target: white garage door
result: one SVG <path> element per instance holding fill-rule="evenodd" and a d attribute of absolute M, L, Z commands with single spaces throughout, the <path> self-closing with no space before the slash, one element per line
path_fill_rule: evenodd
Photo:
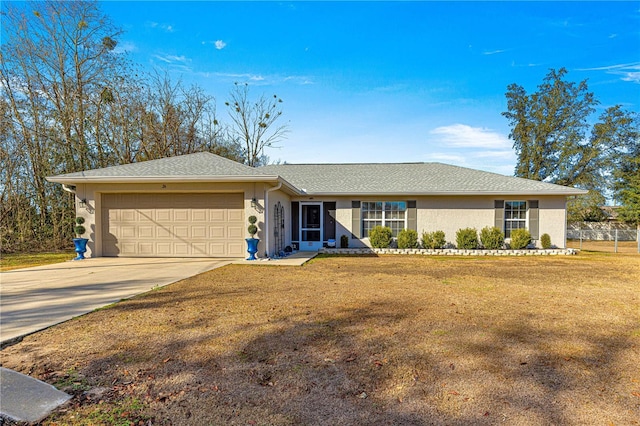
<path fill-rule="evenodd" d="M 244 221 L 243 194 L 104 194 L 102 198 L 103 238 L 103 256 L 146 257 L 242 257 L 244 253 Z"/>

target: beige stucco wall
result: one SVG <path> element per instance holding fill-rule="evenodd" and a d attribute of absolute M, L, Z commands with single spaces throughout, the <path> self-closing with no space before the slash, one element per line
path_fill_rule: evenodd
<path fill-rule="evenodd" d="M 101 194 L 106 193 L 234 193 L 244 193 L 245 218 L 253 214 L 258 218 L 259 232 L 256 236 L 261 239 L 258 254 L 265 252 L 264 237 L 264 224 L 264 208 L 259 207 L 265 205 L 264 201 L 265 189 L 270 186 L 260 183 L 169 183 L 112 184 L 76 184 L 76 214 L 85 218 L 85 227 L 87 231 L 84 237 L 89 239 L 86 257 L 97 257 L 102 256 L 102 239 Z M 250 207 L 253 197 L 257 200 L 258 208 Z M 86 208 L 80 207 L 80 200 L 86 200 Z M 247 238 L 249 232 L 245 230 Z"/>
<path fill-rule="evenodd" d="M 455 244 L 457 229 L 469 227 L 478 229 L 478 231 L 487 226 L 494 226 L 495 219 L 494 202 L 497 199 L 508 201 L 529 200 L 535 199 L 539 201 L 539 235 L 546 233 L 550 235 L 552 243 L 560 247 L 565 247 L 566 220 L 565 215 L 565 196 L 534 196 L 530 195 L 518 196 L 504 196 L 437 197 L 417 198 L 417 229 L 420 236 L 424 232 L 430 232 L 441 230 L 445 232 L 447 241 Z"/>
<path fill-rule="evenodd" d="M 562 196 L 556 196 L 554 197 L 539 197 L 539 223 L 540 235 L 546 233 L 550 235 L 552 244 L 560 248 L 565 248 L 567 231 L 566 221 L 566 197 Z"/>
<path fill-rule="evenodd" d="M 494 201 L 498 199 L 505 200 L 530 200 L 535 199 L 539 201 L 539 228 L 540 234 L 549 233 L 552 243 L 558 247 L 564 248 L 566 240 L 566 227 L 565 206 L 566 198 L 562 196 L 553 196 L 512 195 L 508 196 L 453 196 L 401 197 L 296 197 L 291 201 L 336 201 L 336 241 L 339 246 L 341 234 L 348 235 L 350 246 L 354 248 L 368 246 L 368 239 L 351 239 L 352 213 L 352 200 L 365 201 L 403 201 L 410 199 L 417 201 L 417 230 L 420 237 L 423 232 L 444 231 L 448 242 L 455 243 L 457 230 L 462 228 L 471 227 L 480 230 L 487 226 L 494 226 L 495 220 Z"/>
<path fill-rule="evenodd" d="M 102 242 L 101 193 L 205 193 L 244 193 L 245 219 L 254 214 L 258 219 L 259 257 L 274 253 L 275 241 L 273 236 L 274 208 L 278 201 L 285 207 L 285 245 L 291 245 L 291 201 L 319 201 L 336 202 L 336 242 L 339 247 L 341 235 L 348 235 L 350 247 L 363 247 L 369 244 L 367 240 L 351 239 L 352 214 L 352 200 L 365 201 L 402 201 L 408 199 L 417 200 L 417 229 L 419 234 L 440 230 L 444 231 L 447 241 L 455 242 L 455 234 L 458 229 L 468 227 L 481 228 L 494 225 L 494 199 L 513 200 L 539 200 L 539 224 L 540 234 L 549 233 L 553 244 L 559 247 L 565 247 L 566 236 L 565 196 L 502 196 L 384 197 L 290 197 L 284 190 L 274 190 L 267 195 L 267 190 L 273 186 L 260 183 L 147 183 L 143 184 L 77 184 L 76 189 L 76 207 L 77 215 L 84 217 L 87 233 L 83 236 L 89 238 L 87 257 L 102 256 Z M 265 221 L 269 223 L 270 235 L 265 235 Z M 86 200 L 86 207 L 82 208 L 79 204 L 80 200 Z M 251 206 L 253 198 L 258 202 L 255 208 Z M 268 206 L 264 201 L 268 196 Z"/>

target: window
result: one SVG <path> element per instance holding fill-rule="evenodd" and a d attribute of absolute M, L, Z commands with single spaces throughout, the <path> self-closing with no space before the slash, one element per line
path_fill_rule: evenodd
<path fill-rule="evenodd" d="M 376 226 L 385 226 L 390 227 L 395 238 L 401 230 L 406 228 L 406 218 L 407 202 L 393 202 L 362 202 L 361 208 L 362 216 L 362 234 L 363 238 L 368 237 L 368 232 Z"/>
<path fill-rule="evenodd" d="M 526 228 L 527 212 L 527 205 L 526 201 L 505 201 L 504 211 L 505 215 L 505 238 L 510 238 L 511 230 L 517 229 Z"/>

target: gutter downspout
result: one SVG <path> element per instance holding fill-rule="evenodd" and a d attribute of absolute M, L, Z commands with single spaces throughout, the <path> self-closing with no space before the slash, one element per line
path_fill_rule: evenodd
<path fill-rule="evenodd" d="M 62 189 L 67 192 L 74 194 L 76 194 L 76 187 L 74 186 L 70 186 L 72 187 L 65 185 L 67 184 L 62 184 Z"/>
<path fill-rule="evenodd" d="M 265 191 L 265 211 L 264 216 L 266 228 L 265 239 L 265 257 L 269 258 L 268 254 L 269 248 L 269 235 L 270 235 L 268 222 L 269 216 L 268 214 L 269 210 L 269 206 L 268 197 L 269 193 L 278 190 L 282 187 L 282 182 L 279 182 L 277 186 L 270 188 Z"/>

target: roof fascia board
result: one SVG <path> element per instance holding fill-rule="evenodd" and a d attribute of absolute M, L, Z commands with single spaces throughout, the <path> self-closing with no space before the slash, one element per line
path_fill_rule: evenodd
<path fill-rule="evenodd" d="M 223 182 L 227 183 L 240 182 L 244 183 L 249 182 L 282 183 L 289 193 L 296 195 L 303 194 L 300 190 L 284 179 L 276 175 L 264 175 L 260 176 L 168 176 L 164 177 L 160 176 L 156 177 L 92 177 L 88 176 L 82 177 L 57 177 L 59 176 L 46 177 L 46 180 L 53 183 L 69 184 L 88 183 L 118 183 L 122 184 L 133 183 L 164 183 L 168 182 L 181 183 L 216 183 Z"/>
<path fill-rule="evenodd" d="M 383 193 L 381 192 L 360 192 L 356 193 L 350 192 L 307 192 L 301 193 L 302 197 L 311 196 L 349 196 L 354 197 L 369 196 L 395 197 L 400 196 L 476 196 L 480 195 L 495 196 L 509 195 L 532 196 L 571 196 L 587 194 L 589 192 L 584 190 L 575 189 L 571 191 L 508 191 L 471 191 L 463 192 L 465 191 L 420 192 L 422 193 L 406 192 Z"/>
<path fill-rule="evenodd" d="M 231 176 L 160 176 L 146 177 L 124 176 L 102 176 L 64 177 L 58 176 L 46 177 L 46 181 L 57 183 L 146 183 L 169 182 L 277 182 L 281 179 L 275 175 L 265 176 Z"/>

